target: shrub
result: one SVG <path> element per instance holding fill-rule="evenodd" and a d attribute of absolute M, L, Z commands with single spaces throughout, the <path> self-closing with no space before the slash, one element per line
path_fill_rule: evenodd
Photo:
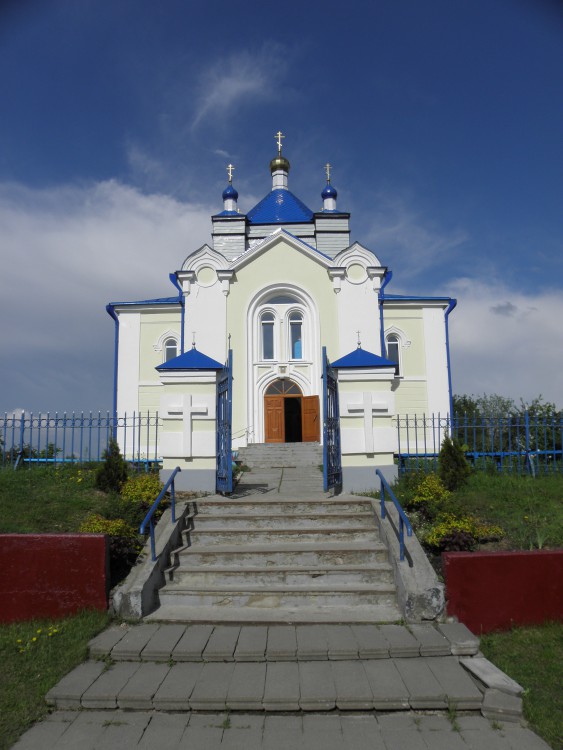
<path fill-rule="evenodd" d="M 450 491 L 454 491 L 467 482 L 471 469 L 466 459 L 463 451 L 459 443 L 448 436 L 446 436 L 443 441 L 438 460 L 438 473 L 445 487 Z"/>
<path fill-rule="evenodd" d="M 159 479 L 159 475 L 154 473 L 142 473 L 128 478 L 121 490 L 121 497 L 128 502 L 143 504 L 150 506 L 154 503 L 163 486 Z"/>
<path fill-rule="evenodd" d="M 405 500 L 405 509 L 417 512 L 424 518 L 432 519 L 441 513 L 443 514 L 449 510 L 449 502 L 452 494 L 445 488 L 439 477 L 435 474 L 425 474 L 418 477 L 418 484 L 412 486 L 408 496 Z"/>
<path fill-rule="evenodd" d="M 488 525 L 470 516 L 456 518 L 453 514 L 445 514 L 439 518 L 438 522 L 433 526 L 423 540 L 428 547 L 437 552 L 446 551 L 469 551 L 475 549 L 478 542 L 501 538 L 505 534 L 500 527 Z"/>
<path fill-rule="evenodd" d="M 132 526 L 122 519 L 107 519 L 97 514 L 92 514 L 85 519 L 78 530 L 84 533 L 100 533 L 107 534 L 110 538 L 109 546 L 110 554 L 111 585 L 114 585 L 125 577 L 134 563 L 142 547 L 137 531 Z"/>
<path fill-rule="evenodd" d="M 127 479 L 128 472 L 127 465 L 121 455 L 118 443 L 114 439 L 110 439 L 107 447 L 103 454 L 104 458 L 104 463 L 98 470 L 96 477 L 96 484 L 97 488 L 105 492 L 114 492 L 118 493 Z"/>

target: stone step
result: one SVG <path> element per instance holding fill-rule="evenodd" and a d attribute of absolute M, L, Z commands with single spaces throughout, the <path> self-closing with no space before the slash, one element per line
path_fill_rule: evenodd
<path fill-rule="evenodd" d="M 302 501 L 291 499 L 273 499 L 264 498 L 242 499 L 234 501 L 230 499 L 222 500 L 208 500 L 203 498 L 193 503 L 192 507 L 196 513 L 208 515 L 226 513 L 233 516 L 259 513 L 318 514 L 327 515 L 333 513 L 352 513 L 371 512 L 372 507 L 370 499 L 363 500 L 317 499 Z"/>
<path fill-rule="evenodd" d="M 287 567 L 250 567 L 238 568 L 220 566 L 208 567 L 195 566 L 191 567 L 184 565 L 180 568 L 172 569 L 172 573 L 174 582 L 195 586 L 222 585 L 226 588 L 233 586 L 243 586 L 249 583 L 265 586 L 273 584 L 295 585 L 302 586 L 319 584 L 340 586 L 376 582 L 393 584 L 393 572 L 390 563 L 379 563 L 374 565 L 348 566 L 338 566 L 321 568 Z"/>
<path fill-rule="evenodd" d="M 173 581 L 159 590 L 160 605 L 196 606 L 237 607 L 262 607 L 266 608 L 289 607 L 338 607 L 349 608 L 381 604 L 392 605 L 395 601 L 395 586 L 389 583 L 372 583 L 349 585 L 327 585 L 319 584 L 298 586 L 294 585 L 272 584 L 267 586 L 256 584 L 233 589 L 225 586 L 197 585 Z"/>
<path fill-rule="evenodd" d="M 275 530 L 238 528 L 226 525 L 220 528 L 212 529 L 193 529 L 183 532 L 187 539 L 189 545 L 235 544 L 239 543 L 243 544 L 248 542 L 265 544 L 272 543 L 319 542 L 328 537 L 341 541 L 354 542 L 379 542 L 379 533 L 375 528 L 365 527 L 356 525 L 345 528 L 338 526 L 326 526 L 321 528 L 317 526 L 296 528 L 276 528 Z"/>
<path fill-rule="evenodd" d="M 377 711 L 442 710 L 455 707 L 456 711 L 481 710 L 484 695 L 453 656 L 440 658 L 352 660 L 306 660 L 247 662 L 223 661 L 162 663 L 119 661 L 104 669 L 104 663 L 86 662 L 62 679 L 47 695 L 47 702 L 58 709 L 122 709 L 126 711 L 211 711 L 300 712 L 373 710 Z M 416 747 L 402 744 L 398 737 L 393 747 Z M 82 743 L 77 742 L 67 747 L 80 747 Z"/>
<path fill-rule="evenodd" d="M 217 565 L 221 566 L 248 565 L 252 567 L 278 566 L 283 567 L 297 565 L 321 567 L 327 565 L 332 566 L 362 564 L 369 564 L 388 561 L 388 550 L 382 542 L 343 542 L 321 539 L 320 543 L 285 540 L 283 544 L 270 542 L 272 543 L 250 545 L 245 543 L 231 544 L 217 544 L 206 548 L 202 545 L 182 548 L 175 553 L 182 566 L 186 565 L 191 567 L 200 566 Z"/>
<path fill-rule="evenodd" d="M 354 528 L 373 528 L 374 517 L 372 511 L 353 513 L 332 513 L 324 515 L 320 514 L 284 513 L 267 512 L 239 515 L 235 513 L 207 514 L 204 510 L 193 517 L 194 529 L 199 531 L 225 528 L 251 530 L 266 530 L 316 528 L 320 530 L 326 527 L 343 529 Z"/>

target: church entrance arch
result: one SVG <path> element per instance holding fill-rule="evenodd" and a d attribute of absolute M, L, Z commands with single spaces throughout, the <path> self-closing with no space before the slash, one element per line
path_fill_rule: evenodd
<path fill-rule="evenodd" d="M 297 384 L 286 378 L 281 378 L 272 382 L 265 391 L 264 400 L 265 430 L 265 442 L 270 443 L 301 442 L 318 442 L 320 438 L 319 396 L 303 396 L 301 389 Z"/>

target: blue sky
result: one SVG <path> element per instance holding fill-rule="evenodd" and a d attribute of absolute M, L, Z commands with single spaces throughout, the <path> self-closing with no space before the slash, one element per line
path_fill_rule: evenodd
<path fill-rule="evenodd" d="M 494 392 L 528 400 L 541 393 L 561 406 L 563 293 L 563 8 L 550 0 L 396 0 L 263 3 L 120 0 L 18 0 L 0 6 L 0 306 L 3 361 L 0 410 L 97 410 L 111 407 L 113 324 L 104 309 L 107 301 L 173 295 L 167 273 L 179 268 L 186 255 L 210 238 L 210 215 L 220 210 L 226 163 L 233 161 L 240 208 L 249 209 L 271 189 L 268 164 L 275 151 L 274 132 L 286 132 L 284 152 L 291 161 L 290 188 L 312 209 L 320 208 L 325 162 L 331 161 L 339 208 L 352 212 L 352 237 L 372 249 L 395 274 L 389 292 L 455 295 L 460 303 L 450 319 L 454 392 Z"/>

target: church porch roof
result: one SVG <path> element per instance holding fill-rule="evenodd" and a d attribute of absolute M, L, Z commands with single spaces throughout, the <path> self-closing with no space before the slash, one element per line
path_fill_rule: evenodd
<path fill-rule="evenodd" d="M 339 369 L 352 368 L 384 368 L 395 367 L 396 363 L 385 358 L 365 350 L 358 346 L 355 350 L 335 361 L 331 363 L 331 367 Z"/>
<path fill-rule="evenodd" d="M 220 370 L 224 366 L 216 360 L 198 351 L 194 346 L 188 351 L 154 368 L 159 371 L 174 370 Z"/>

